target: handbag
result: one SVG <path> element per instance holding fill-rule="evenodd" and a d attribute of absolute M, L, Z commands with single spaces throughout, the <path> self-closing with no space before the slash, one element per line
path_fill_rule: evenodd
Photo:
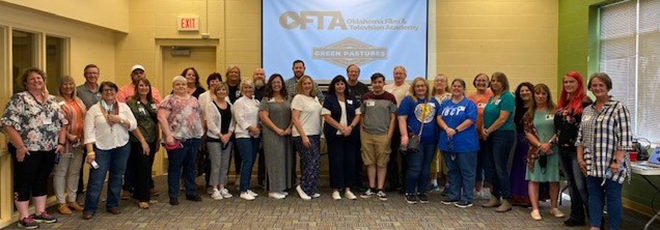
<path fill-rule="evenodd" d="M 164 143 L 163 145 L 167 151 L 173 151 L 183 147 L 183 146 L 180 141 L 175 140 L 175 142 L 171 144 Z"/>

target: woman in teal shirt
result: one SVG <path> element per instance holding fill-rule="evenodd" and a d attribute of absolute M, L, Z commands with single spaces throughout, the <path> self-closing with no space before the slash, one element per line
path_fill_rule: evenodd
<path fill-rule="evenodd" d="M 513 114 L 515 107 L 515 101 L 513 96 L 509 89 L 509 83 L 505 74 L 500 72 L 495 72 L 491 77 L 491 89 L 494 94 L 489 100 L 484 110 L 484 119 L 483 136 L 487 138 L 484 151 L 487 158 L 485 162 L 486 172 L 492 185 L 491 197 L 488 203 L 484 204 L 484 207 L 497 207 L 496 212 L 506 212 L 512 209 L 510 202 L 511 197 L 509 177 L 507 166 L 509 154 L 513 144 L 515 136 L 513 121 Z"/>

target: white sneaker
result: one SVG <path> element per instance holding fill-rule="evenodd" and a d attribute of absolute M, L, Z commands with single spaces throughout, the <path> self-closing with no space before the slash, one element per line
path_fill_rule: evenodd
<path fill-rule="evenodd" d="M 349 190 L 347 190 L 344 194 L 347 199 L 351 200 L 355 200 L 358 198 Z"/>
<path fill-rule="evenodd" d="M 240 194 L 240 198 L 250 201 L 255 199 L 255 197 L 251 195 L 247 192 L 243 192 Z"/>
<path fill-rule="evenodd" d="M 316 193 L 311 197 L 314 198 L 319 198 L 321 195 L 322 194 Z"/>
<path fill-rule="evenodd" d="M 288 196 L 290 194 L 287 192 L 279 192 L 285 196 Z"/>
<path fill-rule="evenodd" d="M 296 188 L 296 190 L 298 193 L 301 199 L 306 200 L 311 200 L 311 197 L 306 194 L 302 189 L 299 184 Z"/>
<path fill-rule="evenodd" d="M 332 192 L 332 198 L 335 200 L 340 200 L 342 199 L 340 195 L 339 191 L 336 191 L 336 190 Z"/>
<path fill-rule="evenodd" d="M 271 198 L 278 199 L 278 200 L 280 199 L 284 199 L 285 197 L 284 195 L 278 192 L 271 192 L 267 194 L 269 195 L 268 196 Z"/>
<path fill-rule="evenodd" d="M 211 197 L 215 200 L 222 200 L 223 198 L 223 196 L 222 196 L 220 191 L 216 189 L 214 189 L 212 194 Z"/>
<path fill-rule="evenodd" d="M 224 188 L 220 191 L 220 195 L 221 194 L 223 198 L 230 198 L 234 196 L 230 193 L 229 192 L 226 188 Z"/>
<path fill-rule="evenodd" d="M 250 190 L 247 190 L 247 191 L 251 196 L 256 197 L 258 196 L 258 194 Z"/>

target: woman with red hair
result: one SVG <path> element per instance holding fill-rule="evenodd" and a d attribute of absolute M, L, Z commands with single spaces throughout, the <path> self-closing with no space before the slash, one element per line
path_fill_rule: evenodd
<path fill-rule="evenodd" d="M 557 143 L 558 147 L 564 174 L 568 181 L 571 200 L 571 213 L 569 219 L 564 222 L 564 226 L 581 226 L 585 224 L 585 213 L 588 213 L 587 208 L 588 195 L 585 177 L 581 172 L 577 160 L 577 149 L 575 145 L 577 138 L 583 110 L 587 105 L 591 104 L 591 100 L 586 96 L 583 78 L 577 71 L 570 71 L 564 76 L 562 81 L 563 85 L 556 112 L 554 117 L 555 129 L 557 136 Z"/>

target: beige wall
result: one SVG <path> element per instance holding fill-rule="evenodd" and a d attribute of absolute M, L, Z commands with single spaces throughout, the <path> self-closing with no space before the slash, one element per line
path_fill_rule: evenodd
<path fill-rule="evenodd" d="M 0 0 L 0 1 L 27 8 L 64 18 L 70 19 L 122 32 L 128 32 L 128 4 L 129 0 L 40 0 Z"/>
<path fill-rule="evenodd" d="M 0 49 L 2 55 L 0 62 L 2 73 L 0 73 L 0 110 L 4 110 L 6 103 L 12 92 L 11 65 L 11 59 L 9 54 L 11 38 L 7 40 L 3 40 L 5 36 L 9 36 L 10 30 L 19 30 L 34 33 L 43 41 L 47 35 L 68 39 L 70 53 L 66 61 L 68 65 L 64 66 L 64 73 L 72 75 L 78 84 L 84 82 L 83 71 L 84 66 L 90 63 L 94 63 L 100 66 L 102 80 L 114 80 L 115 58 L 115 50 L 114 31 L 105 28 L 60 17 L 52 14 L 48 14 L 0 1 L 0 33 L 1 38 Z M 0 228 L 15 220 L 12 203 L 12 196 L 10 156 L 6 154 L 6 139 L 4 135 L 0 135 L 0 185 Z M 39 54 L 37 67 L 46 68 L 44 46 L 37 49 Z"/>
<path fill-rule="evenodd" d="M 534 84 L 545 83 L 553 90 L 553 98 L 557 98 L 557 71 L 558 7 L 558 2 L 549 0 L 506 0 L 494 1 L 472 0 L 437 0 L 437 19 L 436 23 L 437 53 L 437 73 L 446 73 L 450 79 L 458 77 L 470 82 L 477 73 L 483 72 L 489 75 L 496 71 L 504 72 L 508 77 L 513 91 L 520 82 L 528 81 Z M 474 89 L 470 85 L 467 89 Z"/>

